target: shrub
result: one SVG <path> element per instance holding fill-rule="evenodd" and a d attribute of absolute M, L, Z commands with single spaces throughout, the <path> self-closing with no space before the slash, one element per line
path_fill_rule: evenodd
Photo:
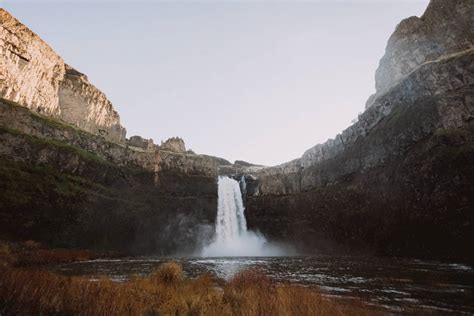
<path fill-rule="evenodd" d="M 153 272 L 150 277 L 150 279 L 162 284 L 171 285 L 175 285 L 180 283 L 184 279 L 184 274 L 181 265 L 172 261 L 171 263 L 165 263 L 160 266 L 157 271 Z"/>

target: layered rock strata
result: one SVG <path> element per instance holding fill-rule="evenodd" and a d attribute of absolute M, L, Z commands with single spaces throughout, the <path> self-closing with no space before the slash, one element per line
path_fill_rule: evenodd
<path fill-rule="evenodd" d="M 387 43 L 385 54 L 381 60 L 375 75 L 376 83 L 376 96 L 382 95 L 399 82 L 412 71 L 422 64 L 436 60 L 443 56 L 470 49 L 474 47 L 474 19 L 471 2 L 464 0 L 454 0 L 450 1 L 440 0 L 432 0 L 423 15 L 419 17 L 414 16 L 401 21 Z M 367 101 L 367 106 L 373 105 L 374 95 Z"/>
<path fill-rule="evenodd" d="M 200 244 L 212 235 L 217 203 L 217 171 L 222 164 L 231 164 L 223 159 L 210 156 L 160 150 L 155 147 L 149 150 L 143 150 L 114 143 L 75 127 L 36 113 L 6 100 L 0 100 L 0 239 L 19 240 L 34 239 L 53 246 L 124 250 L 139 253 L 170 254 L 178 250 L 187 253 L 199 248 Z"/>
<path fill-rule="evenodd" d="M 474 239 L 474 97 L 474 55 L 472 29 L 474 13 L 474 4 L 470 1 L 439 1 L 433 0 L 422 18 L 409 18 L 400 24 L 391 38 L 376 74 L 377 93 L 371 100 L 371 104 L 355 123 L 333 139 L 309 149 L 299 158 L 281 165 L 257 171 L 247 171 L 256 181 L 254 189 L 247 192 L 247 214 L 249 226 L 259 229 L 272 239 L 291 240 L 312 252 L 325 248 L 334 248 L 335 244 L 393 255 L 474 260 L 470 246 L 464 241 Z"/>
<path fill-rule="evenodd" d="M 125 144 L 125 130 L 120 124 L 120 117 L 104 94 L 88 81 L 86 76 L 65 64 L 64 60 L 59 56 L 42 40 L 34 33 L 3 9 L 0 10 L 0 97 L 17 103 L 39 113 L 59 119 L 92 133 L 99 135 L 110 141 Z"/>
<path fill-rule="evenodd" d="M 105 94 L 91 84 L 86 76 L 68 65 L 41 39 L 7 12 L 0 8 L 0 238 L 17 240 L 34 239 L 52 246 L 78 247 L 123 250 L 141 253 L 168 254 L 178 250 L 188 252 L 197 249 L 212 231 L 217 205 L 217 178 L 219 166 L 231 164 L 223 159 L 187 151 L 183 139 L 174 137 L 164 142 L 159 146 L 139 136 L 125 140 L 125 130 L 120 124 L 120 118 Z"/>

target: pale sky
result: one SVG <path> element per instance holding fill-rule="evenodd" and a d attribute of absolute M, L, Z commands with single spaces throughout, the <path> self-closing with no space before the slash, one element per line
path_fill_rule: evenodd
<path fill-rule="evenodd" d="M 232 161 L 236 159 L 267 165 L 279 164 L 301 156 L 305 150 L 339 134 L 364 109 L 365 101 L 374 90 L 374 74 L 389 37 L 400 20 L 413 15 L 421 16 L 429 0 L 395 1 L 345 1 L 279 2 L 267 0 L 258 2 L 244 1 L 169 2 L 149 1 L 37 1 L 2 0 L 0 4 L 45 40 L 69 64 L 87 75 L 90 81 L 105 93 L 119 112 L 128 137 L 135 135 L 154 139 L 155 143 L 173 136 L 182 136 L 188 147 L 199 153 L 215 155 Z"/>

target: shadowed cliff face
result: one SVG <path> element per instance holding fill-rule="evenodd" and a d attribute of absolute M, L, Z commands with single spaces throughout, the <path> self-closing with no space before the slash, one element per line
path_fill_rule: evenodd
<path fill-rule="evenodd" d="M 160 150 L 138 150 L 115 144 L 71 126 L 31 112 L 25 108 L 3 100 L 0 105 L 0 239 L 19 240 L 33 239 L 54 246 L 125 250 L 137 253 L 169 254 L 174 252 L 191 253 L 212 235 L 217 203 L 217 186 L 216 181 L 218 166 L 226 161 L 214 157 Z"/>
<path fill-rule="evenodd" d="M 474 4 L 469 1 L 452 1 L 448 9 L 445 1 L 432 1 L 422 19 L 411 18 L 401 23 L 390 40 L 376 76 L 377 84 L 377 95 L 371 98 L 370 105 L 354 124 L 332 139 L 305 152 L 302 157 L 282 165 L 248 173 L 257 178 L 256 188 L 248 193 L 246 206 L 249 228 L 258 228 L 270 238 L 295 242 L 310 252 L 338 245 L 390 255 L 410 256 L 474 260 L 468 243 L 474 236 L 474 163 L 472 159 L 474 146 L 474 57 L 472 29 L 474 12 Z"/>

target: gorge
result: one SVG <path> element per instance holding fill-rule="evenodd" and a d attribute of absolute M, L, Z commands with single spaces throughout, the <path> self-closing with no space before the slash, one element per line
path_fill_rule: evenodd
<path fill-rule="evenodd" d="M 52 247 L 79 248 L 122 251 L 133 254 L 186 254 L 225 255 L 239 250 L 227 247 L 220 253 L 218 243 L 228 238 L 237 243 L 236 247 L 256 245 L 256 249 L 246 249 L 250 255 L 260 252 L 265 241 L 292 243 L 300 253 L 343 252 L 349 250 L 380 255 L 474 262 L 474 254 L 470 240 L 474 240 L 474 64 L 474 4 L 468 0 L 432 0 L 423 16 L 403 20 L 390 38 L 376 73 L 376 93 L 368 98 L 365 109 L 356 122 L 334 138 L 308 149 L 300 158 L 277 166 L 264 167 L 187 151 L 183 139 L 173 138 L 158 145 L 139 136 L 127 138 L 118 113 L 103 92 L 90 83 L 88 77 L 67 64 L 51 47 L 5 10 L 0 9 L 0 164 L 0 240 L 35 240 Z M 241 191 L 236 180 L 240 180 L 246 189 Z M 215 230 L 216 242 L 210 245 Z"/>

